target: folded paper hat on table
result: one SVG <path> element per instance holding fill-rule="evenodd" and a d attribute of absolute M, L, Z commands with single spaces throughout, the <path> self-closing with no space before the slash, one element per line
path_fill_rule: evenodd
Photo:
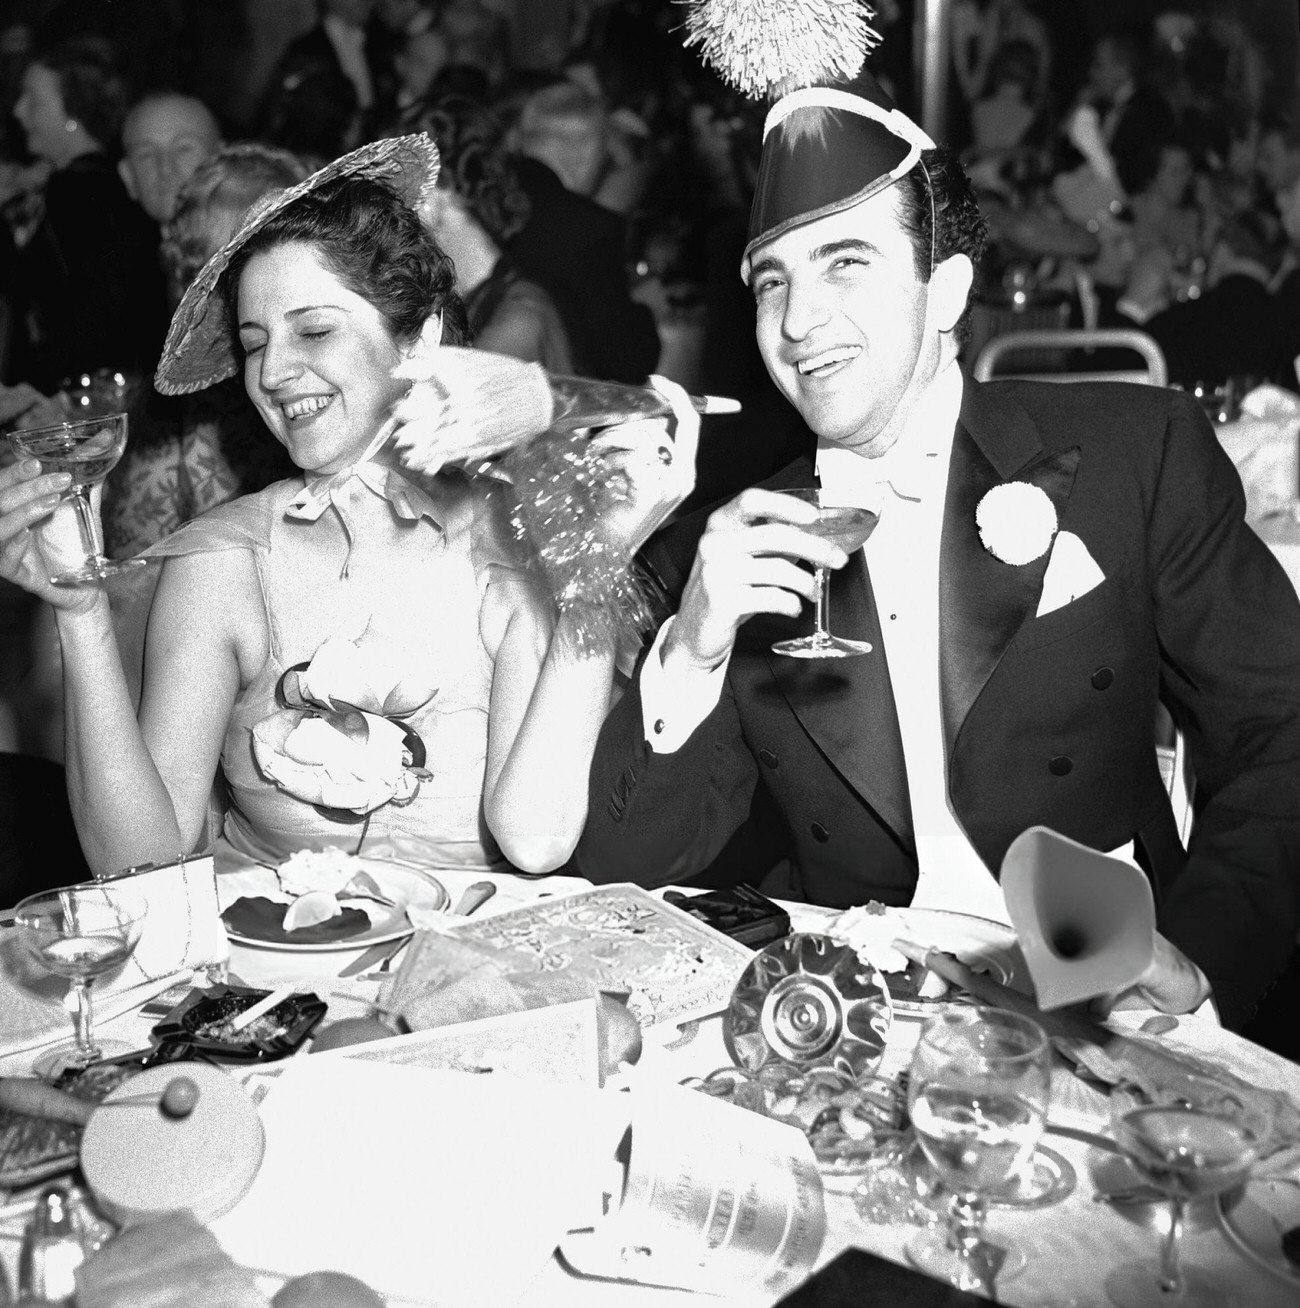
<path fill-rule="evenodd" d="M 1127 861 L 1094 851 L 1043 826 L 1027 828 L 1008 848 L 1001 868 L 1001 883 L 1006 906 L 1033 981 L 1039 1008 L 1048 1011 L 1123 989 L 1136 981 L 1153 961 L 1155 918 L 1151 886 L 1140 869 Z"/>

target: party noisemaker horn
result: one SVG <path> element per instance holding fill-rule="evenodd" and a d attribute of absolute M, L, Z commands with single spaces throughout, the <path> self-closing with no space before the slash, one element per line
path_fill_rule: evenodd
<path fill-rule="evenodd" d="M 1155 916 L 1151 886 L 1139 868 L 1123 860 L 1094 851 L 1043 826 L 1027 828 L 1009 847 L 1002 863 L 1000 880 L 1006 906 L 1033 981 L 1039 1008 L 1048 1011 L 1122 990 L 1139 979 L 1153 959 Z"/>
<path fill-rule="evenodd" d="M 405 467 L 429 475 L 450 464 L 490 458 L 547 432 L 566 432 L 671 416 L 669 401 L 649 386 L 639 386 L 550 373 L 540 365 L 489 351 L 445 346 L 422 353 L 399 366 L 394 375 L 412 380 L 412 389 L 396 408 L 397 429 L 393 443 Z M 702 415 L 739 412 L 741 404 L 725 397 L 693 396 L 690 403 Z"/>

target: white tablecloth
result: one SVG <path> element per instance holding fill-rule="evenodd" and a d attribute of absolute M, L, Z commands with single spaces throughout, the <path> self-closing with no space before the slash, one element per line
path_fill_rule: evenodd
<path fill-rule="evenodd" d="M 1095 1188 L 1114 1185 L 1125 1169 L 1115 1154 L 1051 1133 L 1043 1142 L 1068 1160 L 1078 1176 L 1075 1191 L 1058 1205 L 1040 1210 L 993 1209 L 988 1230 L 1018 1242 L 1030 1256 L 1026 1271 L 998 1286 L 1001 1302 L 1026 1308 L 1102 1308 L 1107 1302 L 1102 1286 L 1107 1271 L 1122 1260 L 1156 1258 L 1160 1235 L 1148 1225 L 1153 1210 L 1118 1208 L 1092 1200 Z M 771 1296 L 752 1293 L 723 1298 L 574 1276 L 557 1257 L 546 1267 L 522 1302 L 529 1308 L 633 1308 L 692 1303 L 730 1308 L 769 1308 Z M 1243 1259 L 1214 1222 L 1203 1217 L 1185 1233 L 1184 1261 L 1215 1271 L 1251 1308 L 1280 1308 L 1300 1302 L 1297 1290 Z M 1221 1060 L 1239 1075 L 1269 1088 L 1287 1090 L 1300 1104 L 1300 1068 L 1218 1027 L 1208 1017 L 1183 1018 L 1167 1039 Z M 668 1048 L 662 1040 L 651 1039 L 631 1077 L 675 1083 L 727 1064 L 719 1017 L 701 1022 L 690 1039 Z M 851 1193 L 831 1189 L 826 1196 L 829 1232 L 818 1262 L 823 1265 L 848 1246 L 858 1245 L 897 1261 L 905 1261 L 904 1245 L 917 1228 L 904 1225 L 869 1226 L 857 1214 Z M 1054 1079 L 1051 1121 L 1104 1129 L 1104 1099 L 1061 1066 Z M 317 980 L 312 986 L 333 1002 L 335 1016 L 362 1011 L 377 982 Z M 906 1067 L 922 1026 L 918 1019 L 899 1016 L 892 1027 L 882 1071 L 890 1074 Z M 105 1031 L 145 1046 L 150 1021 L 133 1014 L 105 1025 Z M 546 882 L 516 883 L 501 894 L 499 910 L 547 890 Z M 804 908 L 793 913 L 795 929 L 816 930 L 827 918 L 827 910 Z M 9 1238 L 0 1240 L 0 1252 L 12 1270 L 17 1248 L 11 1225 Z M 0 1074 L 16 1074 L 26 1068 L 10 1060 Z M 509 1233 L 502 1232 L 501 1257 L 510 1257 Z"/>

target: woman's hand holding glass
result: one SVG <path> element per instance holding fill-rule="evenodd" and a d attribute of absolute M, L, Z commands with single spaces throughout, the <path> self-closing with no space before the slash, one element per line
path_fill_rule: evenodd
<path fill-rule="evenodd" d="M 63 472 L 43 472 L 39 460 L 20 458 L 0 469 L 0 576 L 60 608 L 83 608 L 94 601 L 94 592 L 89 588 L 72 589 L 56 587 L 50 582 L 49 571 L 40 544 L 42 525 L 49 522 L 73 482 L 70 474 Z M 72 515 L 71 505 L 60 510 L 66 515 Z"/>

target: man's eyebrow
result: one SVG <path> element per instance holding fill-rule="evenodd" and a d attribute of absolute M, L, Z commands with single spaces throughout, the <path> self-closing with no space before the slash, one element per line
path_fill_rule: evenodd
<path fill-rule="evenodd" d="M 880 249 L 869 241 L 858 238 L 847 238 L 827 243 L 817 247 L 810 252 L 809 261 L 820 261 L 845 252 L 858 252 L 878 256 L 882 253 Z"/>
<path fill-rule="evenodd" d="M 809 251 L 807 257 L 808 262 L 822 261 L 845 252 L 855 252 L 877 257 L 881 256 L 881 249 L 869 241 L 859 238 L 845 238 L 818 246 Z M 768 256 L 757 261 L 750 267 L 750 283 L 761 274 L 781 270 L 785 266 L 782 261 L 773 256 Z"/>
<path fill-rule="evenodd" d="M 772 256 L 768 256 L 752 264 L 750 269 L 749 278 L 750 283 L 761 274 L 776 270 L 783 266 L 780 261 Z"/>

